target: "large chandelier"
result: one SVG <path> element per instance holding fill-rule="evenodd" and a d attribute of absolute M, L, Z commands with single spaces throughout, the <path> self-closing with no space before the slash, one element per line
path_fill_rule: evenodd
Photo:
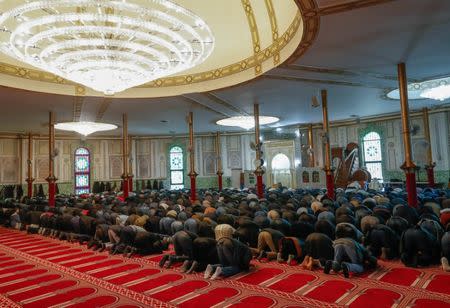
<path fill-rule="evenodd" d="M 214 47 L 214 38 L 208 25 L 199 17 L 190 11 L 168 0 L 42 0 L 1 0 L 0 7 L 3 11 L 0 17 L 0 50 L 11 57 L 43 70 L 109 95 L 167 76 L 189 69 L 203 62 L 211 53 Z"/>
<path fill-rule="evenodd" d="M 67 131 L 76 132 L 82 135 L 87 136 L 93 133 L 101 131 L 107 131 L 117 129 L 116 125 L 112 124 L 93 122 L 79 121 L 81 122 L 63 122 L 55 124 L 55 129 Z"/>
<path fill-rule="evenodd" d="M 223 126 L 229 126 L 240 127 L 248 130 L 254 127 L 255 125 L 254 117 L 252 116 L 236 116 L 217 121 L 216 124 Z M 261 116 L 260 115 L 259 120 L 260 125 L 265 125 L 275 123 L 279 121 L 279 118 L 270 116 Z"/>

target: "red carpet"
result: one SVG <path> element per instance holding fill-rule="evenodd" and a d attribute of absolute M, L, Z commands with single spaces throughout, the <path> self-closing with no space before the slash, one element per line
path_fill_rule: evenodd
<path fill-rule="evenodd" d="M 111 256 L 106 252 L 93 252 L 82 246 L 16 231 L 0 228 L 0 307 L 75 307 L 79 308 L 100 307 L 126 308 L 137 307 L 231 307 L 235 308 L 270 307 L 397 307 L 425 308 L 450 307 L 450 274 L 444 272 L 438 267 L 413 269 L 404 267 L 400 262 L 381 262 L 376 271 L 362 275 L 356 275 L 348 279 L 336 274 L 326 275 L 319 271 L 306 271 L 297 266 L 291 266 L 274 262 L 264 263 L 254 261 L 252 269 L 249 273 L 241 273 L 232 278 L 213 281 L 203 279 L 201 274 L 187 275 L 179 272 L 179 264 L 172 269 L 160 269 L 157 264 L 162 256 L 139 257 L 128 259 L 121 256 Z"/>

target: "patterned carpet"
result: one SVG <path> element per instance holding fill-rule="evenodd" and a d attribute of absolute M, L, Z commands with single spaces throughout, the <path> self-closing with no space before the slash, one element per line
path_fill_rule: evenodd
<path fill-rule="evenodd" d="M 254 261 L 252 270 L 227 279 L 214 281 L 204 280 L 201 274 L 187 275 L 179 272 L 176 268 L 162 270 L 156 265 L 162 256 L 153 256 L 142 258 L 134 257 L 130 259 L 91 251 L 84 246 L 55 240 L 37 235 L 28 235 L 23 232 L 0 228 L 0 307 L 123 307 L 246 307 L 378 307 L 450 307 L 450 274 L 444 272 L 438 267 L 423 269 L 405 268 L 400 262 L 381 262 L 376 271 L 348 279 L 336 274 L 326 275 L 319 271 L 306 271 L 297 266 L 290 266 L 273 262 L 267 263 Z"/>

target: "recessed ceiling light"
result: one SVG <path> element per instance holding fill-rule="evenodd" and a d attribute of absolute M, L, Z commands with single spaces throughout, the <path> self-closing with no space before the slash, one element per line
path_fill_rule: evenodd
<path fill-rule="evenodd" d="M 162 120 L 159 122 L 164 123 L 168 123 L 168 121 L 166 120 Z"/>
<path fill-rule="evenodd" d="M 438 100 L 442 101 L 450 98 L 450 77 L 446 77 L 444 78 L 427 80 L 419 83 L 414 83 L 408 84 L 408 99 L 414 100 L 417 99 L 431 99 Z M 387 93 L 387 97 L 393 99 L 399 100 L 400 98 L 399 89 L 395 89 Z"/>

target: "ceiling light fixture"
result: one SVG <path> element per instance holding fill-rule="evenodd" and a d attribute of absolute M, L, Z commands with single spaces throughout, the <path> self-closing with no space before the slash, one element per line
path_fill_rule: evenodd
<path fill-rule="evenodd" d="M 55 129 L 61 130 L 68 131 L 76 132 L 82 135 L 87 136 L 96 132 L 103 131 L 108 131 L 112 130 L 117 129 L 117 126 L 113 124 L 102 123 L 94 122 L 86 122 L 80 121 L 82 122 L 64 122 L 55 124 Z"/>
<path fill-rule="evenodd" d="M 235 116 L 237 117 L 232 117 L 220 120 L 215 123 L 222 126 L 229 126 L 240 127 L 245 129 L 248 130 L 254 127 L 255 125 L 254 117 L 252 116 Z M 265 125 L 275 123 L 279 121 L 279 118 L 270 116 L 261 116 L 260 115 L 259 120 L 260 125 Z"/>
<path fill-rule="evenodd" d="M 214 38 L 208 25 L 198 16 L 183 7 L 168 0 L 133 0 L 121 1 L 89 0 L 44 0 L 40 1 L 16 0 L 2 0 L 0 6 L 2 10 L 0 17 L 0 51 L 20 61 L 106 94 L 111 95 L 142 84 L 192 68 L 205 61 L 214 49 Z"/>
<path fill-rule="evenodd" d="M 427 80 L 422 82 L 408 84 L 408 98 L 412 100 L 417 99 L 424 99 L 424 98 L 437 100 L 442 101 L 450 98 L 450 77 L 443 78 Z M 399 100 L 400 98 L 399 89 L 391 90 L 387 95 L 388 98 Z"/>

